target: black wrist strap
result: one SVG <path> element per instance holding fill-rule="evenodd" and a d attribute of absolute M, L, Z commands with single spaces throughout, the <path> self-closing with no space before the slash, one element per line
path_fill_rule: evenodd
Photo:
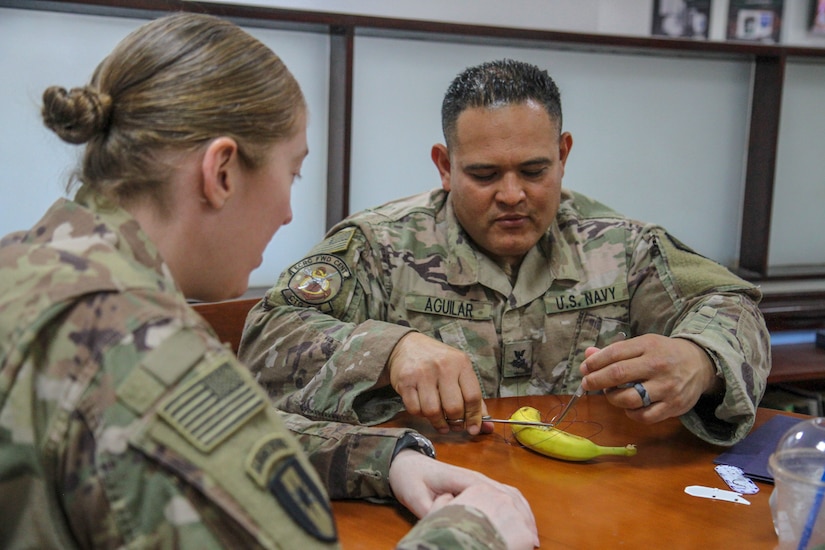
<path fill-rule="evenodd" d="M 416 432 L 407 432 L 397 441 L 392 457 L 393 461 L 398 453 L 405 449 L 413 449 L 431 458 L 435 458 L 435 450 L 431 442 L 426 438 Z"/>

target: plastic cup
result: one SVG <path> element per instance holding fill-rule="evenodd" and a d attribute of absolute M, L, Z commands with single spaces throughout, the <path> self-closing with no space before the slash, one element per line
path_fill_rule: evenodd
<path fill-rule="evenodd" d="M 774 524 L 779 541 L 778 550 L 825 550 L 825 452 L 825 418 L 816 418 L 801 423 L 788 430 L 775 451 L 769 458 L 769 469 L 774 477 L 774 489 L 769 500 Z"/>

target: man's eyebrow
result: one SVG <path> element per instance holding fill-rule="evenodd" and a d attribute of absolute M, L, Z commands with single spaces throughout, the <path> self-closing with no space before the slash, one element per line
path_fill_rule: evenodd
<path fill-rule="evenodd" d="M 548 157 L 537 157 L 539 158 L 530 159 L 523 162 L 518 165 L 520 167 L 545 166 L 543 165 L 552 164 L 552 160 Z M 464 165 L 462 169 L 466 171 L 497 169 L 499 165 L 487 163 L 470 163 L 472 164 Z"/>
<path fill-rule="evenodd" d="M 463 170 L 486 170 L 498 168 L 495 164 L 473 163 L 463 166 Z"/>
<path fill-rule="evenodd" d="M 551 164 L 552 160 L 548 157 L 539 157 L 534 159 L 530 159 L 520 164 L 519 166 L 524 167 L 529 166 L 544 165 Z"/>

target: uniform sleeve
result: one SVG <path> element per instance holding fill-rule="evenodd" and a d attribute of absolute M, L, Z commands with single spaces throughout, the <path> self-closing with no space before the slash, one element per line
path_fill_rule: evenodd
<path fill-rule="evenodd" d="M 384 370 L 390 354 L 399 340 L 414 329 L 383 321 L 386 317 L 381 258 L 368 245 L 364 234 L 352 227 L 345 227 L 311 250 L 309 255 L 283 272 L 276 284 L 249 313 L 238 356 L 253 372 L 256 379 L 266 390 L 278 408 L 315 419 L 370 425 L 387 421 L 403 408 L 401 400 L 390 385 Z"/>
<path fill-rule="evenodd" d="M 753 426 L 756 410 L 764 392 L 771 366 L 769 336 L 762 314 L 758 307 L 762 295 L 757 287 L 737 277 L 724 267 L 696 253 L 663 231 L 653 230 L 642 235 L 635 248 L 630 277 L 632 329 L 635 335 L 652 332 L 690 340 L 704 349 L 716 367 L 717 375 L 725 381 L 724 396 L 702 396 L 696 406 L 681 418 L 684 425 L 703 440 L 720 445 L 731 445 L 744 437 Z"/>
<path fill-rule="evenodd" d="M 458 548 L 466 550 L 506 550 L 506 543 L 482 513 L 471 507 L 456 505 L 449 505 L 422 519 L 396 546 L 396 550 L 437 550 L 447 548 Z"/>
<path fill-rule="evenodd" d="M 318 474 L 332 499 L 363 498 L 385 498 L 392 497 L 389 481 L 389 469 L 397 441 L 410 430 L 401 428 L 384 428 L 355 426 L 341 423 L 313 421 L 295 414 L 283 413 L 282 417 L 287 427 L 298 440 Z"/>
<path fill-rule="evenodd" d="M 194 312 L 179 308 L 174 317 L 166 317 L 166 307 L 155 307 L 134 293 L 104 296 L 74 308 L 72 319 L 64 323 L 57 340 L 74 344 L 54 348 L 46 364 L 57 371 L 55 379 L 42 381 L 52 395 L 60 396 L 59 405 L 49 424 L 44 456 L 55 457 L 48 476 L 58 481 L 54 494 L 78 545 L 85 548 L 132 546 L 155 547 L 175 545 L 196 548 L 253 548 L 298 547 L 337 548 L 337 534 L 327 494 L 316 472 L 263 392 L 229 350 L 215 340 Z"/>

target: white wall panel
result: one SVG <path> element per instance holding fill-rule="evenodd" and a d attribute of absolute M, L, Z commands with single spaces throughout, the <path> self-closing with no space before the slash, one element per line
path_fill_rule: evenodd
<path fill-rule="evenodd" d="M 825 264 L 825 66 L 818 64 L 789 62 L 786 67 L 786 84 L 783 95 L 769 250 L 769 265 L 774 266 Z"/>

